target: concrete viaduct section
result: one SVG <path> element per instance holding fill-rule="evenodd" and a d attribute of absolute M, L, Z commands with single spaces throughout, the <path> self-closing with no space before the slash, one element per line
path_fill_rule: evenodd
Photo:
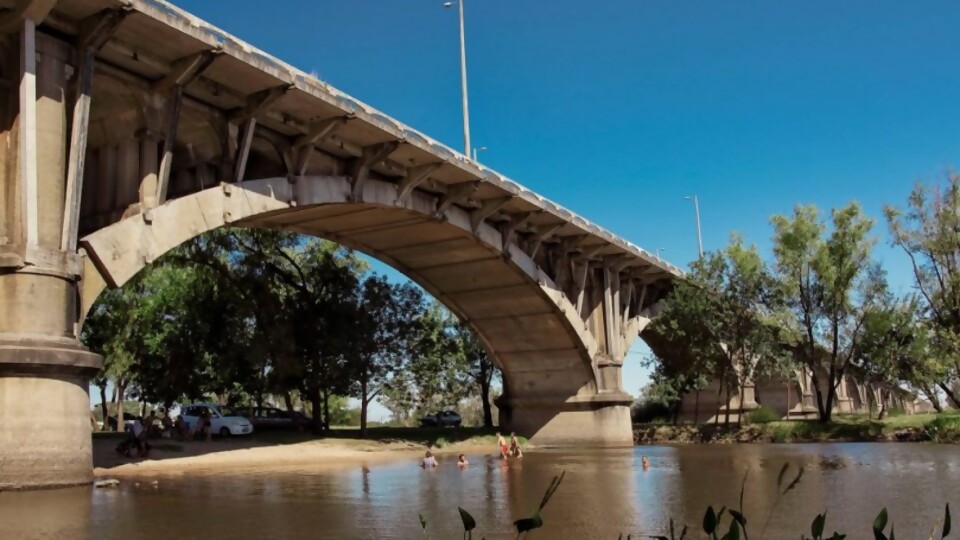
<path fill-rule="evenodd" d="M 505 393 L 500 404 L 503 425 L 545 443 L 630 444 L 628 396 L 621 387 L 620 368 L 628 349 L 680 272 L 657 258 L 412 129 L 166 3 L 156 0 L 0 0 L 0 489 L 78 484 L 91 480 L 87 381 L 101 362 L 76 341 L 83 316 L 103 288 L 120 286 L 161 254 L 199 234 L 224 225 L 277 228 L 330 238 L 395 266 L 469 322 L 504 373 Z"/>

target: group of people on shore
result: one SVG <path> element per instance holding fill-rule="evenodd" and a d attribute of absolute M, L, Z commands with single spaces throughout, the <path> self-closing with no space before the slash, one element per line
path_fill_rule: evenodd
<path fill-rule="evenodd" d="M 156 412 L 152 411 L 143 419 L 135 419 L 126 439 L 116 446 L 116 452 L 129 458 L 133 457 L 132 452 L 135 448 L 138 457 L 147 458 L 152 447 L 147 439 L 156 438 L 175 438 L 181 441 L 196 438 L 201 438 L 209 442 L 212 437 L 210 415 L 208 410 L 195 426 L 190 427 L 180 414 L 174 421 L 170 415 L 169 410 L 165 410 L 157 423 L 158 418 Z"/>

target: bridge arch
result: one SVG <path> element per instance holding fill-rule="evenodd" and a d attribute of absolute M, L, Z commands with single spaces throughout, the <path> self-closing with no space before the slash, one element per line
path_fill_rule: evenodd
<path fill-rule="evenodd" d="M 511 427 L 546 442 L 571 438 L 563 426 L 550 427 L 561 403 L 594 399 L 601 384 L 596 364 L 597 344 L 577 310 L 551 278 L 517 244 L 504 244 L 501 232 L 484 222 L 474 226 L 467 211 L 454 207 L 438 215 L 436 198 L 418 191 L 401 200 L 396 184 L 372 180 L 365 184 L 360 200 L 353 200 L 349 178 L 333 176 L 305 176 L 292 182 L 284 176 L 219 185 L 178 199 L 98 230 L 80 240 L 85 254 L 81 310 L 85 314 L 103 288 L 120 286 L 167 251 L 205 232 L 226 225 L 282 229 L 330 239 L 385 262 L 415 281 L 470 325 L 502 371 L 509 394 L 522 397 L 524 401 L 551 405 L 553 417 L 522 415 L 526 422 L 511 421 Z"/>

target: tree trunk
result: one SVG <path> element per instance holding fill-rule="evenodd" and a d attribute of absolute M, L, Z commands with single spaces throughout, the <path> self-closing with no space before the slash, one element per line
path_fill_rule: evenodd
<path fill-rule="evenodd" d="M 367 416 L 369 399 L 368 401 L 368 383 L 365 376 L 362 376 L 360 381 L 361 391 L 361 395 L 360 399 L 361 403 L 360 420 L 360 436 L 365 437 L 367 433 Z"/>
<path fill-rule="evenodd" d="M 730 420 L 730 406 L 731 390 L 730 386 L 729 381 L 725 381 L 724 386 L 726 387 L 725 406 L 725 415 L 724 424 L 725 428 L 729 428 Z"/>
<path fill-rule="evenodd" d="M 941 413 L 943 412 L 943 408 L 935 389 L 924 386 L 921 387 L 921 391 L 927 398 L 936 411 L 936 412 Z"/>
<path fill-rule="evenodd" d="M 294 410 L 294 406 L 290 391 L 288 390 L 283 392 L 284 405 L 286 409 L 289 413 L 293 414 Z"/>
<path fill-rule="evenodd" d="M 102 421 L 100 431 L 107 431 L 109 428 L 108 415 L 108 408 L 106 400 L 106 390 L 107 382 L 105 379 L 99 386 L 101 402 Z"/>
<path fill-rule="evenodd" d="M 960 398 L 947 383 L 942 382 L 937 385 L 944 391 L 950 402 L 952 402 L 954 408 L 960 408 Z"/>
<path fill-rule="evenodd" d="M 824 403 L 824 397 L 820 387 L 820 382 L 817 373 L 815 369 L 811 369 L 811 375 L 810 379 L 813 386 L 816 397 L 818 413 L 818 420 L 822 423 L 828 423 L 831 419 L 831 412 L 830 408 L 825 408 Z"/>
<path fill-rule="evenodd" d="M 323 409 L 322 404 L 321 395 L 319 388 L 312 388 L 309 397 L 313 414 L 312 425 L 312 430 L 315 434 L 319 434 L 323 429 L 324 424 L 322 414 Z"/>
<path fill-rule="evenodd" d="M 323 393 L 323 429 L 328 432 L 330 430 L 331 422 L 330 424 L 329 392 L 325 389 Z"/>
<path fill-rule="evenodd" d="M 699 421 L 699 414 L 700 396 L 701 390 L 698 386 L 695 393 L 695 400 L 694 417 L 693 421 L 694 425 L 698 425 Z"/>
<path fill-rule="evenodd" d="M 480 388 L 480 393 L 483 415 L 483 427 L 488 429 L 493 428 L 493 424 L 492 409 L 489 397 L 490 389 L 490 385 L 489 381 L 481 381 Z"/>
<path fill-rule="evenodd" d="M 118 403 L 116 418 L 117 418 L 117 426 L 116 431 L 122 433 L 124 430 L 124 398 L 125 394 L 126 386 L 125 384 L 118 383 L 118 387 L 117 389 L 119 398 Z"/>

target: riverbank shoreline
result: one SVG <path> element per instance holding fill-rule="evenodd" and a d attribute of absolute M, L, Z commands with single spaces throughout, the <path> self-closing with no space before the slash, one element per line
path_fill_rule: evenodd
<path fill-rule="evenodd" d="M 98 478 L 158 476 L 235 474 L 259 470 L 346 468 L 397 461 L 408 461 L 413 465 L 417 465 L 427 449 L 441 458 L 460 454 L 479 455 L 496 454 L 496 445 L 489 435 L 464 436 L 452 441 L 431 439 L 415 440 L 393 438 L 379 439 L 344 436 L 321 438 L 292 434 L 240 437 L 202 441 L 151 440 L 152 450 L 148 458 L 128 458 L 116 452 L 115 448 L 124 437 L 119 434 L 95 434 L 93 441 L 94 476 Z"/>
<path fill-rule="evenodd" d="M 880 420 L 858 417 L 839 418 L 824 425 L 816 421 L 798 420 L 738 425 L 710 424 L 699 425 L 637 424 L 633 426 L 634 443 L 639 446 L 661 444 L 753 444 L 778 443 L 870 442 L 899 442 L 960 443 L 960 416 L 953 414 L 925 415 L 901 416 Z"/>

